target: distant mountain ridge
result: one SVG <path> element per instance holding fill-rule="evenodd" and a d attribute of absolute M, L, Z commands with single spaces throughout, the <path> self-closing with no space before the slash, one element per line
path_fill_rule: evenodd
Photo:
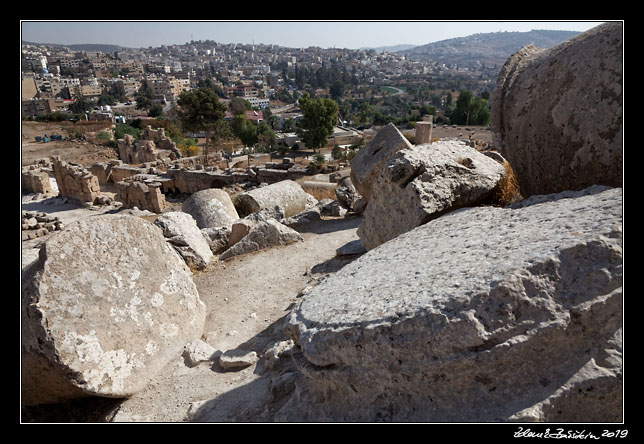
<path fill-rule="evenodd" d="M 106 53 L 117 51 L 121 49 L 126 49 L 125 47 L 117 45 L 107 44 L 75 44 L 69 45 L 50 43 L 39 43 L 24 41 L 23 39 L 22 44 L 45 46 L 66 47 L 71 50 L 76 51 L 91 51 L 89 52 L 100 51 Z"/>
<path fill-rule="evenodd" d="M 543 48 L 549 48 L 581 33 L 574 31 L 533 30 L 526 32 L 502 32 L 474 34 L 466 37 L 452 38 L 418 46 L 416 45 L 404 44 L 375 47 L 364 47 L 360 49 L 401 54 L 409 58 L 463 66 L 477 66 L 481 64 L 489 66 L 496 65 L 500 66 L 506 61 L 508 57 L 525 45 L 530 44 Z M 24 44 L 48 46 L 66 47 L 73 51 L 101 51 L 107 53 L 131 48 L 109 44 L 77 44 L 67 45 L 47 43 L 35 43 L 23 41 Z"/>
<path fill-rule="evenodd" d="M 487 65 L 502 65 L 508 57 L 525 45 L 532 44 L 541 48 L 549 48 L 578 35 L 581 32 L 571 31 L 545 30 L 534 30 L 526 32 L 509 32 L 479 33 L 464 37 L 448 39 L 416 47 L 398 52 L 410 58 L 435 61 L 441 63 L 465 66 L 472 65 L 479 63 Z"/>

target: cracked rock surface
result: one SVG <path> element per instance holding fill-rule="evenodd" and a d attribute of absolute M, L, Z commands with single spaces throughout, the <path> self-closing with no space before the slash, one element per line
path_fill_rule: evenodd
<path fill-rule="evenodd" d="M 298 367 L 305 377 L 276 419 L 280 420 L 355 421 L 621 421 L 622 233 L 622 189 L 595 186 L 582 191 L 535 197 L 508 208 L 484 207 L 462 209 L 440 217 L 362 255 L 306 294 L 290 316 L 287 330 L 304 353 Z"/>

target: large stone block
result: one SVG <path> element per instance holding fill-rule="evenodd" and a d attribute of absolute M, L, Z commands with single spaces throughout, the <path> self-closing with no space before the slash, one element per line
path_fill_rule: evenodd
<path fill-rule="evenodd" d="M 298 232 L 288 227 L 273 219 L 270 219 L 258 222 L 253 226 L 249 228 L 249 232 L 227 250 L 218 257 L 223 260 L 236 256 L 262 250 L 263 249 L 281 245 L 286 245 L 295 242 L 303 240 Z"/>
<path fill-rule="evenodd" d="M 228 193 L 220 189 L 211 188 L 200 191 L 194 193 L 186 199 L 182 205 L 182 211 L 191 215 L 194 219 L 200 229 L 207 228 L 231 227 L 233 222 L 240 218 Z"/>
<path fill-rule="evenodd" d="M 53 236 L 41 247 L 39 259 L 22 272 L 22 405 L 58 402 L 83 396 L 128 397 L 141 390 L 171 359 L 181 355 L 184 346 L 201 335 L 205 319 L 205 307 L 200 299 L 190 271 L 184 262 L 165 240 L 159 227 L 137 217 L 120 215 L 102 215 L 71 223 L 64 230 Z"/>
<path fill-rule="evenodd" d="M 350 160 L 351 170 L 350 177 L 353 184 L 357 189 L 363 198 L 368 201 L 371 196 L 371 188 L 372 184 L 383 165 L 393 154 L 400 150 L 410 148 L 413 146 L 400 132 L 393 123 L 389 123 L 381 129 L 371 141 Z"/>
<path fill-rule="evenodd" d="M 356 259 L 307 293 L 289 317 L 287 330 L 304 353 L 298 364 L 303 376 L 295 392 L 276 417 L 280 421 L 394 421 L 467 422 L 522 421 L 577 422 L 618 422 L 622 420 L 622 190 L 596 186 L 582 191 L 545 196 L 511 207 L 475 207 L 452 212 L 406 233 Z"/>
<path fill-rule="evenodd" d="M 394 154 L 381 166 L 380 171 L 373 181 L 371 197 L 364 213 L 364 219 L 357 232 L 364 247 L 369 250 L 399 235 L 450 211 L 466 206 L 471 206 L 481 203 L 494 190 L 505 171 L 502 165 L 460 141 L 446 140 L 431 144 L 417 145 Z"/>
<path fill-rule="evenodd" d="M 622 23 L 610 22 L 594 28 L 576 37 L 547 50 L 526 46 L 510 57 L 500 72 L 492 100 L 491 124 L 496 146 L 511 165 L 518 180 L 521 192 L 525 196 L 558 192 L 571 189 L 577 190 L 596 184 L 622 187 L 623 177 L 623 28 Z"/>
<path fill-rule="evenodd" d="M 291 180 L 285 180 L 273 184 L 261 187 L 239 194 L 237 198 L 237 207 L 243 218 L 248 215 L 264 209 L 273 209 L 280 206 L 283 209 L 284 217 L 289 217 L 313 206 L 317 203 L 316 199 L 305 191 L 299 184 Z"/>
<path fill-rule="evenodd" d="M 189 266 L 198 269 L 203 269 L 208 265 L 214 256 L 211 250 L 209 240 L 199 228 L 191 215 L 183 212 L 167 212 L 162 214 L 155 220 L 154 224 L 162 229 L 166 239 L 184 259 Z"/>

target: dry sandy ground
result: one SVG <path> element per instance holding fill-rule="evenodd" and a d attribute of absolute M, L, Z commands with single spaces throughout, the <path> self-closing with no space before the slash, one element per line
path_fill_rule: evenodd
<path fill-rule="evenodd" d="M 39 136 L 55 134 L 65 138 L 77 133 L 83 133 L 90 137 L 92 133 L 102 129 L 107 125 L 100 123 L 85 125 L 80 123 L 74 124 L 70 122 L 47 123 L 24 121 L 21 126 L 21 166 L 28 165 L 39 159 L 54 156 L 58 156 L 67 161 L 89 166 L 95 162 L 102 162 L 118 158 L 116 150 L 106 146 L 86 141 L 72 141 L 68 140 L 52 141 L 45 143 L 36 141 L 34 136 Z"/>
<path fill-rule="evenodd" d="M 318 282 L 356 257 L 336 257 L 336 249 L 357 238 L 356 231 L 361 219 L 355 216 L 344 218 L 330 218 L 312 224 L 300 230 L 303 241 L 233 258 L 224 262 L 215 260 L 205 270 L 195 272 L 194 277 L 201 298 L 208 308 L 203 335 L 214 349 L 222 351 L 238 348 L 249 351 L 255 351 L 260 358 L 257 363 L 240 370 L 222 370 L 216 359 L 193 366 L 182 356 L 178 356 L 153 378 L 145 389 L 127 400 L 116 400 L 96 398 L 53 406 L 37 407 L 22 412 L 22 422 L 183 422 L 192 420 L 198 422 L 267 422 L 283 394 L 276 395 L 273 381 L 290 370 L 286 357 L 273 368 L 267 369 L 263 360 L 264 352 L 273 345 L 287 339 L 282 327 L 284 317 L 296 301 L 301 290 Z M 93 211 L 68 205 L 56 208 L 56 214 L 67 223 L 107 210 Z M 29 257 L 33 247 L 46 238 L 21 243 L 24 257 Z M 24 204 L 32 209 L 47 210 L 41 201 Z"/>
<path fill-rule="evenodd" d="M 287 339 L 282 327 L 282 321 L 297 300 L 300 291 L 349 262 L 336 257 L 336 249 L 357 238 L 356 231 L 360 219 L 356 217 L 344 219 L 330 219 L 311 225 L 302 234 L 304 241 L 234 258 L 225 262 L 215 261 L 204 271 L 196 273 L 194 277 L 201 299 L 209 307 L 203 334 L 215 349 L 222 351 L 239 348 L 248 351 L 255 351 L 260 358 L 258 363 L 241 370 L 224 370 L 215 362 L 203 363 L 191 368 L 182 356 L 168 364 L 146 389 L 121 404 L 115 414 L 106 415 L 113 421 L 135 421 L 170 422 L 193 420 L 200 422 L 265 421 L 273 408 L 274 396 L 271 392 L 271 381 L 280 375 L 280 369 L 267 370 L 261 358 L 269 347 Z"/>

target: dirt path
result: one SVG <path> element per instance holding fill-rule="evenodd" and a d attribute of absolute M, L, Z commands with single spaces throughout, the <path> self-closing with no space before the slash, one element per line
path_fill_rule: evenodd
<path fill-rule="evenodd" d="M 193 277 L 201 298 L 209 309 L 203 334 L 215 349 L 223 351 L 236 348 L 256 352 L 261 359 L 265 350 L 278 342 L 287 339 L 282 328 L 282 320 L 297 299 L 300 291 L 350 262 L 351 258 L 336 257 L 336 249 L 357 238 L 356 231 L 361 218 L 353 218 L 324 220 L 309 226 L 302 234 L 304 241 L 234 258 L 225 262 L 217 261 Z M 192 419 L 200 422 L 265 421 L 269 418 L 261 413 L 272 409 L 268 404 L 276 398 L 271 391 L 271 379 L 281 375 L 279 368 L 267 370 L 262 359 L 256 364 L 238 371 L 225 371 L 213 362 L 202 363 L 192 368 L 183 357 L 177 357 L 141 392 L 111 409 L 104 419 L 119 422 L 177 422 Z"/>

